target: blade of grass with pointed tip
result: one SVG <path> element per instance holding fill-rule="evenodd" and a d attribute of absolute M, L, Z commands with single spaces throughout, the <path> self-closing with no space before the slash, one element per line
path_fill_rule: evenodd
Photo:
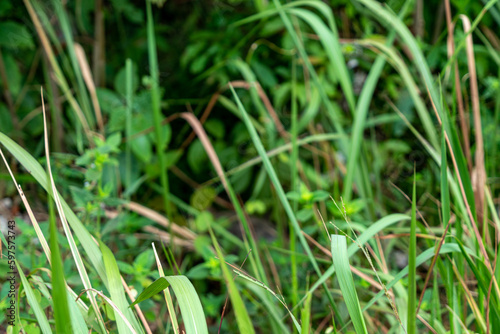
<path fill-rule="evenodd" d="M 43 97 L 43 90 L 41 90 L 44 131 L 45 152 L 47 161 L 47 168 L 49 179 L 51 186 L 52 196 L 57 208 L 64 231 L 79 274 L 85 289 L 92 288 L 91 283 L 81 257 L 77 246 L 74 240 L 71 230 L 68 225 L 66 217 L 64 213 L 54 180 L 52 175 L 51 168 L 49 149 L 48 131 L 46 118 L 45 105 Z M 102 331 L 106 331 L 104 322 L 94 295 L 89 292 L 88 295 Z M 71 299 L 70 295 L 68 298 Z"/>
<path fill-rule="evenodd" d="M 346 237 L 342 235 L 331 235 L 331 241 L 332 257 L 333 263 L 337 276 L 342 295 L 346 305 L 354 327 L 357 334 L 368 334 L 365 322 L 357 294 L 349 263 L 347 248 Z"/>
<path fill-rule="evenodd" d="M 143 333 L 142 328 L 139 324 L 136 318 L 129 307 L 128 301 L 126 300 L 124 288 L 123 288 L 117 263 L 110 249 L 106 245 L 99 241 L 99 244 L 105 266 L 108 284 L 108 289 L 110 294 L 110 298 L 120 311 L 121 311 L 128 321 L 138 333 Z M 129 333 L 130 331 L 124 320 L 120 316 L 116 316 L 116 321 L 119 333 Z"/>

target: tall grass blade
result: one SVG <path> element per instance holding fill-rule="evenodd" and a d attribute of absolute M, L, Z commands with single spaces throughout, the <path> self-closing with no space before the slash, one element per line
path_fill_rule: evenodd
<path fill-rule="evenodd" d="M 53 0 L 52 3 L 55 9 L 56 14 L 60 24 L 62 32 L 66 41 L 66 47 L 76 79 L 78 87 L 77 93 L 78 93 L 79 100 L 82 104 L 82 110 L 88 122 L 91 129 L 95 129 L 95 120 L 91 112 L 90 101 L 84 83 L 82 72 L 75 49 L 71 28 L 67 15 L 60 0 Z"/>
<path fill-rule="evenodd" d="M 101 278 L 105 278 L 106 274 L 101 252 L 88 231 L 77 217 L 70 207 L 62 197 L 60 197 L 61 204 L 69 224 L 74 231 L 91 262 Z M 40 164 L 25 150 L 4 134 L 0 132 L 0 142 L 30 173 L 43 188 L 49 192 L 51 188 L 47 175 Z M 106 286 L 107 284 L 107 280 L 102 280 Z"/>
<path fill-rule="evenodd" d="M 411 217 L 410 238 L 409 244 L 408 265 L 409 270 L 408 277 L 408 310 L 407 333 L 410 334 L 415 334 L 416 332 L 417 303 L 416 282 L 416 177 L 414 174 Z"/>
<path fill-rule="evenodd" d="M 355 330 L 359 334 L 368 334 L 365 322 L 357 294 L 349 263 L 347 250 L 346 237 L 342 235 L 331 235 L 331 244 L 333 265 L 335 269 L 343 298 L 345 302 Z"/>
<path fill-rule="evenodd" d="M 311 306 L 312 294 L 308 293 L 306 295 L 306 299 L 304 303 L 304 306 L 301 311 L 301 332 L 302 334 L 306 334 L 310 333 L 311 319 Z"/>
<path fill-rule="evenodd" d="M 132 306 L 150 298 L 160 292 L 171 286 L 178 301 L 186 332 L 189 333 L 203 334 L 208 333 L 208 330 L 203 309 L 197 293 L 189 279 L 181 274 L 177 276 L 164 276 L 159 278 L 145 289 L 137 298 L 135 302 L 130 305 Z"/>
<path fill-rule="evenodd" d="M 100 241 L 99 244 L 101 250 L 106 271 L 109 291 L 111 299 L 117 307 L 136 331 L 138 333 L 143 333 L 142 329 L 134 315 L 129 308 L 129 304 L 126 299 L 124 289 L 122 285 L 119 269 L 113 254 L 109 248 Z M 125 321 L 120 316 L 116 316 L 116 320 L 119 333 L 129 333 L 130 330 Z"/>
<path fill-rule="evenodd" d="M 49 242 L 51 251 L 52 290 L 53 306 L 57 333 L 73 333 L 71 317 L 69 312 L 64 272 L 57 236 L 57 228 L 54 209 L 52 201 L 49 198 L 49 230 L 50 238 Z M 52 189 L 47 185 L 50 194 L 52 195 Z"/>
<path fill-rule="evenodd" d="M 291 153 L 290 164 L 291 186 L 291 191 L 297 191 L 298 179 L 297 163 L 299 162 L 299 147 L 297 144 L 298 129 L 297 128 L 298 109 L 297 104 L 297 93 L 296 70 L 296 61 L 293 57 L 292 67 L 291 108 L 292 117 L 291 124 Z M 292 294 L 292 304 L 295 305 L 298 300 L 298 290 L 297 259 L 295 254 L 296 250 L 296 239 L 295 230 L 291 226 L 289 239 L 290 239 L 291 264 Z M 293 209 L 296 213 L 298 209 L 298 203 L 295 201 Z"/>
<path fill-rule="evenodd" d="M 156 153 L 159 165 L 160 173 L 160 180 L 163 192 L 164 208 L 168 219 L 170 219 L 169 191 L 168 176 L 168 171 L 166 167 L 164 150 L 166 149 L 165 145 L 163 129 L 162 125 L 161 100 L 159 85 L 159 76 L 155 34 L 154 29 L 154 23 L 152 14 L 151 1 L 147 0 L 146 2 L 147 6 L 147 33 L 149 61 L 151 81 L 151 94 L 154 122 L 156 141 Z"/>
<path fill-rule="evenodd" d="M 386 62 L 383 56 L 379 55 L 372 66 L 361 91 L 356 107 L 354 117 L 354 123 L 352 127 L 352 130 L 350 146 L 350 152 L 344 184 L 345 184 L 342 199 L 347 202 L 351 201 L 352 191 L 352 185 L 354 177 L 354 173 L 357 168 L 358 158 L 361 148 L 361 144 L 363 137 L 363 132 L 371 100 L 372 100 L 374 91 Z M 395 33 L 393 29 L 388 35 L 385 45 L 389 47 L 393 44 L 395 37 Z M 411 1 L 406 1 L 398 16 L 400 18 L 404 18 L 409 7 Z"/>
<path fill-rule="evenodd" d="M 133 82 L 132 63 L 131 59 L 126 59 L 126 99 L 127 103 L 126 112 L 126 136 L 127 140 L 126 145 L 126 168 L 125 177 L 127 190 L 131 187 L 132 183 L 131 175 L 132 173 L 131 168 L 132 160 L 131 145 L 130 138 L 132 134 L 132 113 L 133 91 Z M 128 200 L 130 197 L 128 194 Z"/>

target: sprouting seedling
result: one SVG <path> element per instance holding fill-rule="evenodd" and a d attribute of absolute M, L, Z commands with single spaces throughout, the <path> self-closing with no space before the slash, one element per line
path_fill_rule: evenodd
<path fill-rule="evenodd" d="M 355 244 L 356 244 L 363 253 L 367 259 L 371 268 L 375 275 L 378 281 L 382 287 L 391 307 L 394 312 L 397 319 L 400 325 L 403 329 L 405 333 L 407 333 L 406 329 L 403 324 L 400 318 L 396 307 L 390 295 L 388 290 L 385 285 L 380 278 L 376 269 L 372 261 L 367 247 L 364 247 L 357 241 L 358 237 L 348 220 L 345 205 L 342 199 L 341 199 L 344 211 L 342 211 L 339 207 L 335 200 L 330 196 L 333 202 L 341 213 L 342 213 L 345 220 L 349 228 L 353 234 L 355 236 L 356 240 L 350 236 L 341 229 L 331 221 L 329 223 L 337 229 L 341 233 L 347 238 L 351 240 Z"/>

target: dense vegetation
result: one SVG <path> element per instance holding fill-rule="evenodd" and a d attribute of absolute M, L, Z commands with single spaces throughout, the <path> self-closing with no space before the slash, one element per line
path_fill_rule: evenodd
<path fill-rule="evenodd" d="M 373 0 L 224 1 L 138 0 L 84 1 L 26 0 L 0 2 L 0 145 L 3 161 L 0 176 L 0 221 L 2 233 L 0 328 L 10 333 L 238 333 L 500 333 L 499 185 L 500 61 L 500 4 L 496 1 L 438 0 L 392 0 L 383 4 Z"/>

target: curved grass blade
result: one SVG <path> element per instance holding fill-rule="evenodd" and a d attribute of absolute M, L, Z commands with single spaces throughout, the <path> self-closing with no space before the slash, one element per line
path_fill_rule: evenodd
<path fill-rule="evenodd" d="M 142 333 L 143 331 L 133 313 L 129 307 L 128 301 L 126 300 L 124 288 L 123 288 L 119 271 L 116 261 L 113 254 L 109 248 L 101 242 L 99 240 L 99 245 L 101 250 L 106 271 L 108 284 L 108 288 L 110 295 L 112 301 L 123 314 L 128 321 L 138 333 Z M 121 317 L 117 316 L 116 320 L 119 333 L 129 333 L 130 329 Z"/>
<path fill-rule="evenodd" d="M 52 334 L 52 331 L 46 316 L 42 308 L 38 302 L 36 298 L 33 290 L 25 276 L 20 266 L 16 259 L 15 262 L 25 292 L 28 302 L 36 318 L 41 330 L 43 334 Z"/>
<path fill-rule="evenodd" d="M 333 31 L 316 15 L 312 12 L 304 9 L 288 9 L 287 12 L 300 18 L 309 25 L 316 33 L 318 35 L 332 66 L 333 66 L 347 101 L 351 110 L 354 111 L 355 101 L 351 80 L 345 62 L 344 57 L 341 51 L 341 47 L 335 31 Z"/>
<path fill-rule="evenodd" d="M 366 119 L 374 91 L 386 62 L 383 56 L 379 54 L 372 66 L 361 91 L 358 101 L 356 105 L 356 110 L 354 116 L 354 123 L 352 127 L 352 131 L 350 147 L 350 154 L 347 167 L 347 173 L 345 177 L 345 185 L 342 197 L 344 201 L 348 202 L 351 200 L 352 192 L 352 183 L 354 176 L 354 172 L 357 168 L 358 157 L 361 149 L 361 145 L 363 137 L 363 131 L 365 127 Z M 395 32 L 393 29 L 388 35 L 385 45 L 389 47 L 393 44 L 395 37 Z M 406 1 L 402 8 L 398 17 L 402 18 L 405 16 L 411 1 Z"/>
<path fill-rule="evenodd" d="M 69 224 L 74 231 L 91 262 L 106 286 L 107 286 L 106 272 L 104 266 L 101 252 L 90 234 L 63 198 L 59 195 L 61 204 Z M 49 190 L 50 186 L 46 173 L 38 161 L 37 161 L 25 150 L 7 136 L 0 132 L 0 142 L 38 182 L 45 190 Z"/>
<path fill-rule="evenodd" d="M 349 264 L 346 241 L 346 237 L 342 235 L 331 235 L 332 260 L 336 272 L 341 291 L 347 307 L 350 316 L 356 332 L 357 333 L 369 334 L 368 333 L 355 287 Z"/>
<path fill-rule="evenodd" d="M 187 333 L 208 333 L 208 329 L 206 323 L 203 309 L 197 293 L 189 279 L 182 275 L 177 276 L 164 276 L 159 278 L 145 289 L 130 306 L 131 307 L 138 303 L 150 298 L 170 286 L 171 286 L 178 301 L 186 332 Z"/>

